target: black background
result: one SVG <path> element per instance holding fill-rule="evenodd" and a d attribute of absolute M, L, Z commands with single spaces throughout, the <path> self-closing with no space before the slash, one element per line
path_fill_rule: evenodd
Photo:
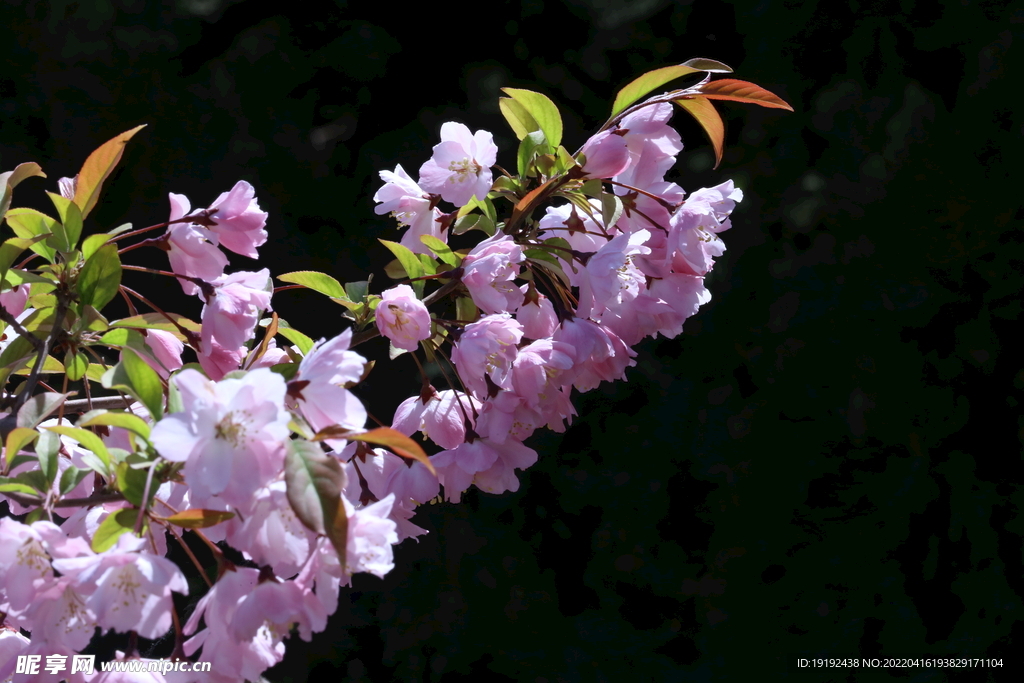
<path fill-rule="evenodd" d="M 595 0 L 425 4 L 182 0 L 178 2 L 6 2 L 0 61 L 0 167 L 37 160 L 51 177 L 19 186 L 14 205 L 46 206 L 42 189 L 75 172 L 90 150 L 117 133 L 144 122 L 86 230 L 166 220 L 168 192 L 181 192 L 202 207 L 240 178 L 252 182 L 270 219 L 262 263 L 276 273 L 315 268 L 352 281 L 376 271 L 375 292 L 385 287 L 387 253 L 376 238 L 398 239 L 393 221 L 372 213 L 378 170 L 401 164 L 414 175 L 447 119 L 494 132 L 502 164 L 512 167 L 515 141 L 497 110 L 500 86 L 524 87 L 546 93 L 561 107 L 571 150 L 603 120 L 616 90 L 641 72 L 697 56 L 718 59 L 792 103 L 795 114 L 723 102 L 728 151 L 718 171 L 697 125 L 676 116 L 687 147 L 670 177 L 689 191 L 733 178 L 746 193 L 724 238 L 729 248 L 707 280 L 713 297 L 677 339 L 642 342 L 628 382 L 605 386 L 575 401 L 580 415 L 566 435 L 543 434 L 529 442 L 541 455 L 514 495 L 469 494 L 462 505 L 424 506 L 416 521 L 431 533 L 396 549 L 396 569 L 383 580 L 359 574 L 325 632 L 308 644 L 292 637 L 285 661 L 265 674 L 272 683 L 342 677 L 346 681 L 505 681 L 846 680 L 847 671 L 798 670 L 796 657 L 1002 656 L 1005 675 L 1019 675 L 1024 639 L 1024 587 L 1020 402 L 1024 385 L 1015 322 L 1020 312 L 1022 193 L 1010 175 L 1022 152 L 1018 78 L 1024 9 L 1007 2 L 687 2 Z M 372 412 L 385 419 L 418 385 L 410 358 L 376 369 L 360 391 Z M 274 307 L 311 336 L 332 336 L 344 328 L 339 308 L 310 292 L 276 295 Z M 986 680 L 986 672 L 896 671 L 854 674 L 855 679 Z M 137 286 L 195 316 L 176 285 L 138 275 Z M 369 343 L 359 351 L 378 358 L 387 350 Z"/>

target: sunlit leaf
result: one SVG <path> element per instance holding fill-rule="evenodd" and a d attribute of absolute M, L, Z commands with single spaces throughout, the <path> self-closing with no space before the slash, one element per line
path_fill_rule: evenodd
<path fill-rule="evenodd" d="M 396 454 L 406 458 L 416 460 L 424 464 L 431 473 L 436 475 L 436 471 L 422 448 L 411 438 L 391 428 L 383 427 L 365 432 L 347 435 L 342 438 L 350 440 L 366 442 L 385 446 Z"/>
<path fill-rule="evenodd" d="M 197 529 L 210 527 L 233 518 L 235 514 L 229 511 L 225 511 L 198 509 L 190 509 L 175 514 L 163 520 L 180 527 L 190 529 Z"/>
<path fill-rule="evenodd" d="M 288 326 L 280 320 L 277 333 L 284 337 L 298 347 L 304 357 L 314 346 L 314 340 L 297 330 Z"/>
<path fill-rule="evenodd" d="M 80 469 L 74 466 L 68 466 L 61 475 L 59 486 L 60 495 L 65 495 L 69 493 L 84 480 L 86 476 L 92 474 L 92 469 Z"/>
<path fill-rule="evenodd" d="M 88 450 L 95 454 L 102 463 L 104 467 L 101 473 L 106 474 L 110 472 L 111 457 L 106 445 L 98 435 L 93 432 L 78 427 L 74 427 L 63 425 L 58 425 L 44 428 L 48 431 L 65 436 L 79 443 L 83 448 Z"/>
<path fill-rule="evenodd" d="M 44 392 L 33 396 L 19 409 L 16 426 L 34 429 L 63 403 L 66 398 L 66 394 L 51 392 Z"/>
<path fill-rule="evenodd" d="M 70 200 L 54 193 L 46 192 L 57 209 L 61 221 L 55 227 L 54 237 L 62 242 L 55 245 L 58 250 L 68 252 L 76 248 L 82 231 L 82 216 L 79 207 Z"/>
<path fill-rule="evenodd" d="M 699 88 L 701 95 L 711 99 L 727 100 L 757 104 L 764 107 L 785 109 L 793 112 L 792 106 L 771 92 L 753 83 L 734 79 L 721 79 L 707 82 Z"/>
<path fill-rule="evenodd" d="M 502 91 L 509 95 L 525 109 L 545 136 L 548 143 L 552 149 L 557 148 L 561 142 L 562 128 L 562 122 L 560 114 L 555 104 L 546 95 L 528 90 L 511 88 L 502 88 Z M 532 128 L 529 133 L 538 128 Z"/>
<path fill-rule="evenodd" d="M 93 536 L 91 546 L 93 551 L 97 553 L 103 552 L 114 546 L 121 535 L 133 530 L 140 511 L 136 509 L 121 509 L 110 514 L 99 526 Z"/>
<path fill-rule="evenodd" d="M 703 97 L 674 100 L 676 104 L 692 115 L 706 132 L 713 147 L 716 159 L 715 168 L 720 164 L 723 155 L 725 130 L 723 121 L 711 102 Z"/>
<path fill-rule="evenodd" d="M 298 284 L 330 297 L 348 299 L 347 294 L 339 281 L 329 275 L 315 271 L 297 271 L 277 276 L 278 280 L 289 283 Z"/>
<path fill-rule="evenodd" d="M 179 330 L 179 326 L 197 334 L 201 332 L 201 325 L 193 320 L 175 313 L 160 313 L 150 312 L 129 317 L 109 323 L 111 328 L 154 329 L 161 330 L 171 333 L 182 342 L 189 341 Z M 105 343 L 114 344 L 117 342 L 107 340 L 106 335 L 103 339 Z"/>
<path fill-rule="evenodd" d="M 41 212 L 28 208 L 15 208 L 9 210 L 6 215 L 6 220 L 18 237 L 30 239 L 40 236 L 47 237 L 53 234 L 57 221 Z M 54 262 L 55 251 L 53 247 L 48 244 L 48 240 L 34 241 L 29 248 L 52 263 Z"/>
<path fill-rule="evenodd" d="M 78 424 L 83 427 L 100 425 L 124 428 L 148 439 L 150 434 L 150 426 L 145 420 L 133 414 L 124 412 L 100 412 L 84 416 Z"/>
<path fill-rule="evenodd" d="M 646 95 L 673 80 L 693 73 L 704 72 L 728 73 L 733 71 L 730 67 L 718 61 L 702 58 L 695 58 L 678 65 L 660 68 L 646 73 L 633 80 L 618 93 L 614 101 L 611 114 L 613 118 Z"/>
<path fill-rule="evenodd" d="M 9 469 L 13 460 L 22 449 L 37 438 L 39 434 L 35 429 L 24 427 L 16 427 L 7 435 L 5 446 L 5 460 Z"/>
<path fill-rule="evenodd" d="M 14 170 L 2 173 L 0 173 L 0 217 L 1 219 L 9 207 L 12 199 L 13 189 L 24 180 L 30 177 L 46 177 L 37 163 L 33 162 L 28 162 L 17 165 Z"/>
<path fill-rule="evenodd" d="M 59 437 L 55 434 L 45 431 L 40 433 L 39 437 L 35 443 L 35 451 L 39 464 L 39 469 L 45 477 L 47 488 L 55 481 L 58 471 L 59 452 L 61 445 Z"/>
<path fill-rule="evenodd" d="M 547 142 L 545 137 L 543 131 L 534 131 L 525 136 L 521 141 L 518 149 L 517 158 L 517 165 L 520 177 L 536 176 L 535 172 L 530 174 L 532 163 L 539 150 L 543 153 L 547 148 Z"/>
<path fill-rule="evenodd" d="M 117 246 L 113 244 L 108 244 L 99 248 L 85 263 L 79 275 L 78 284 L 79 299 L 84 303 L 100 310 L 116 295 L 120 284 L 122 271 Z"/>
<path fill-rule="evenodd" d="M 422 235 L 420 238 L 421 242 L 426 246 L 442 261 L 456 268 L 461 263 L 461 258 L 451 250 L 449 246 L 439 239 L 431 235 Z"/>
<path fill-rule="evenodd" d="M 499 108 L 518 139 L 522 140 L 531 132 L 540 130 L 540 126 L 522 103 L 510 98 L 499 98 Z"/>
<path fill-rule="evenodd" d="M 109 176 L 121 158 L 125 145 L 145 125 L 140 125 L 113 138 L 102 145 L 89 155 L 77 177 L 77 185 L 73 201 L 81 210 L 82 218 L 86 217 L 93 209 L 98 199 L 103 183 Z"/>

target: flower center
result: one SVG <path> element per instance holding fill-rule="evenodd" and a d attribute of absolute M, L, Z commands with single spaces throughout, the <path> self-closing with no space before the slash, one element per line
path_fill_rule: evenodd
<path fill-rule="evenodd" d="M 468 157 L 460 161 L 452 161 L 449 165 L 448 169 L 454 173 L 449 179 L 453 182 L 464 182 L 479 174 L 482 169 L 482 167 L 472 159 Z"/>

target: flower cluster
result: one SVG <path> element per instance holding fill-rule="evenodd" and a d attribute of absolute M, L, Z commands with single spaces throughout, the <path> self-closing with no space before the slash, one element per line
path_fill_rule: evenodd
<path fill-rule="evenodd" d="M 788 108 L 779 98 L 742 81 L 704 82 L 637 103 L 656 79 L 639 79 L 619 93 L 610 120 L 573 155 L 560 145 L 561 117 L 544 95 L 511 89 L 501 108 L 520 141 L 515 177 L 500 167 L 492 134 L 449 121 L 415 181 L 402 167 L 380 173 L 377 214 L 391 214 L 405 230 L 400 243 L 383 241 L 396 257 L 387 272 L 403 282 L 374 295 L 367 281 L 346 283 L 312 270 L 282 274 L 275 290 L 269 269 L 227 272 L 230 254 L 258 259 L 268 217 L 245 180 L 196 211 L 184 195 L 171 194 L 169 220 L 140 230 L 81 235 L 84 220 L 134 129 L 106 143 L 51 195 L 59 218 L 9 204 L 14 186 L 43 172 L 32 162 L 0 176 L 0 215 L 16 233 L 0 245 L 0 381 L 20 373 L 27 379 L 0 397 L 0 493 L 11 515 L 0 519 L 0 680 L 92 682 L 123 680 L 100 672 L 15 669 L 26 656 L 58 660 L 87 649 L 96 629 L 132 635 L 120 658 L 139 658 L 135 636 L 156 640 L 173 633 L 175 656 L 208 660 L 213 670 L 144 678 L 176 683 L 253 681 L 282 658 L 293 627 L 304 640 L 324 629 L 353 573 L 384 575 L 394 567 L 393 545 L 428 532 L 412 522 L 417 506 L 442 498 L 456 503 L 472 485 L 491 494 L 519 489 L 518 473 L 539 459 L 525 441 L 540 427 L 562 432 L 576 414 L 571 395 L 626 377 L 640 339 L 658 334 L 671 338 L 710 296 L 703 280 L 725 248 L 720 236 L 742 194 L 730 181 L 687 193 L 667 176 L 684 146 L 669 122 L 673 105 L 714 95 Z M 389 427 L 367 429 L 368 410 L 352 390 L 373 368 L 353 347 L 380 335 L 388 340 L 392 359 L 411 353 L 422 376 L 418 392 L 400 404 Z M 353 325 L 330 339 L 311 340 L 277 315 L 270 303 L 276 292 L 303 286 L 329 296 Z M 128 269 L 170 277 L 203 303 L 198 322 L 164 310 L 121 282 Z M 145 245 L 166 251 L 170 271 L 122 265 L 121 256 Z M 171 543 L 181 545 L 207 589 L 201 598 L 167 553 Z M 55 372 L 84 389 L 85 399 L 37 389 L 40 375 Z M 110 321 L 102 311 L 119 293 L 129 303 L 130 317 Z M 674 67 L 679 74 L 728 69 L 708 59 Z M 187 617 L 176 612 L 174 593 L 199 598 Z M 434 388 L 424 364 L 433 362 L 449 386 Z M 161 228 L 163 234 L 124 247 L 117 242 Z M 216 562 L 216 574 L 196 558 L 197 551 Z M 138 315 L 134 301 L 151 309 Z"/>

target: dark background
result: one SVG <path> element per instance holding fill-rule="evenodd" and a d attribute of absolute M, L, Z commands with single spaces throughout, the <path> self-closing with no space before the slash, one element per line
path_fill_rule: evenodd
<path fill-rule="evenodd" d="M 469 494 L 462 505 L 424 506 L 416 521 L 432 533 L 396 548 L 397 568 L 384 580 L 359 574 L 327 629 L 309 645 L 293 637 L 285 661 L 265 674 L 273 683 L 340 677 L 347 681 L 506 681 L 845 680 L 847 673 L 797 670 L 797 656 L 1002 656 L 1004 681 L 1024 671 L 1024 586 L 1020 401 L 1024 382 L 1014 321 L 1021 314 L 1021 190 L 1010 174 L 1021 157 L 1020 56 L 1024 10 L 1007 2 L 688 2 L 586 0 L 408 7 L 389 3 L 266 3 L 184 0 L 177 2 L 5 2 L 0 71 L 0 166 L 38 160 L 51 177 L 19 186 L 14 205 L 45 205 L 42 188 L 75 171 L 90 150 L 119 132 L 145 122 L 91 222 L 93 230 L 166 220 L 170 190 L 204 207 L 241 177 L 252 182 L 271 221 L 262 263 L 276 273 L 312 268 L 357 281 L 390 259 L 376 238 L 398 239 L 393 222 L 372 213 L 378 170 L 401 164 L 414 175 L 447 119 L 495 132 L 501 163 L 513 167 L 514 139 L 497 110 L 499 86 L 523 87 L 548 93 L 564 112 L 567 146 L 574 149 L 603 120 L 616 90 L 641 72 L 697 56 L 718 59 L 792 103 L 795 113 L 724 103 L 728 150 L 717 172 L 703 134 L 681 115 L 675 118 L 688 147 L 671 177 L 689 191 L 733 177 L 746 194 L 725 237 L 729 249 L 708 279 L 713 298 L 675 339 L 643 342 L 628 380 L 576 399 L 580 417 L 565 435 L 544 434 L 529 442 L 542 454 L 515 495 Z M 372 412 L 384 418 L 417 384 L 411 360 L 403 358 L 373 373 L 361 391 Z M 274 305 L 313 337 L 342 330 L 340 310 L 316 295 L 285 292 Z M 986 680 L 986 673 L 906 670 L 854 675 L 854 679 Z M 137 285 L 184 306 L 176 285 L 139 279 Z"/>

